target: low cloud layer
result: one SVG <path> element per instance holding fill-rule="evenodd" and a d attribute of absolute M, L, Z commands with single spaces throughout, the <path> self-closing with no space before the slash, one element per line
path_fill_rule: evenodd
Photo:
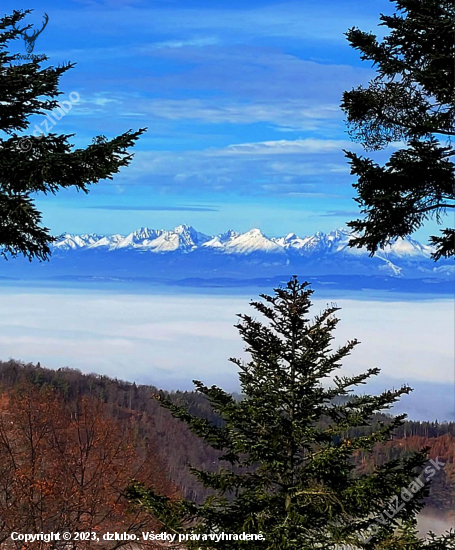
<path fill-rule="evenodd" d="M 190 388 L 192 379 L 197 378 L 233 389 L 237 386 L 236 372 L 227 359 L 232 356 L 243 356 L 243 344 L 233 326 L 238 312 L 247 312 L 249 299 L 256 297 L 253 291 L 240 295 L 139 294 L 130 289 L 116 292 L 98 291 L 31 291 L 5 287 L 1 290 L 0 323 L 0 358 L 12 357 L 28 361 L 40 361 L 44 365 L 55 368 L 67 366 L 170 388 Z M 372 366 L 382 368 L 381 377 L 373 382 L 371 387 L 376 391 L 407 383 L 417 386 L 413 396 L 404 398 L 402 410 L 412 409 L 413 417 L 448 419 L 454 408 L 449 396 L 453 394 L 453 303 L 441 300 L 415 302 L 340 299 L 336 302 L 342 308 L 336 342 L 340 344 L 355 337 L 362 342 L 345 362 L 345 374 L 363 372 Z M 325 299 L 321 296 L 315 300 L 314 315 L 335 297 Z"/>

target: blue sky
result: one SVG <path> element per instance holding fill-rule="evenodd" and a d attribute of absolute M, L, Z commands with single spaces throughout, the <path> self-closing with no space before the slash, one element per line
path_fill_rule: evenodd
<path fill-rule="evenodd" d="M 366 82 L 375 74 L 348 45 L 343 34 L 351 25 L 378 32 L 379 12 L 392 12 L 394 4 L 384 0 L 359 1 L 307 0 L 298 2 L 253 0 L 249 2 L 176 0 L 88 0 L 32 1 L 22 5 L 10 0 L 1 2 L 4 14 L 19 8 L 35 10 L 26 20 L 39 26 L 45 12 L 50 21 L 36 42 L 34 54 L 47 54 L 54 65 L 70 60 L 78 64 L 62 78 L 63 100 L 76 91 L 80 98 L 51 131 L 76 134 L 74 144 L 84 146 L 99 133 L 111 137 L 131 128 L 149 127 L 139 142 L 133 163 L 112 180 L 94 187 L 89 195 L 67 192 L 37 201 L 45 215 L 45 222 L 54 233 L 69 232 L 125 233 L 141 226 L 169 228 L 186 222 L 209 234 L 232 228 L 243 231 L 257 226 L 271 236 L 292 231 L 302 234 L 339 227 L 357 215 L 349 171 L 342 149 L 360 150 L 360 146 L 349 142 L 339 105 L 342 91 Z M 26 53 L 22 39 L 14 44 L 14 53 Z M 35 117 L 31 125 L 40 124 L 44 117 Z M 429 228 L 417 235 L 425 239 Z"/>

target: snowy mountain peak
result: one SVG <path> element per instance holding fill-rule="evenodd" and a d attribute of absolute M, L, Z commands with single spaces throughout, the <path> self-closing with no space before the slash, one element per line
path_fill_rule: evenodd
<path fill-rule="evenodd" d="M 177 233 L 178 234 L 190 233 L 195 232 L 195 229 L 191 226 L 186 224 L 182 224 L 174 228 L 173 232 Z"/>
<path fill-rule="evenodd" d="M 284 253 L 283 247 L 270 238 L 266 237 L 259 229 L 255 228 L 245 233 L 234 237 L 225 243 L 224 248 L 225 252 L 231 254 L 249 254 L 257 252 L 274 253 Z"/>
<path fill-rule="evenodd" d="M 285 236 L 287 237 L 284 237 L 284 242 L 292 242 L 290 241 L 300 238 L 294 233 L 290 233 Z"/>
<path fill-rule="evenodd" d="M 402 239 L 404 238 L 398 238 L 392 243 L 384 247 L 383 252 L 388 255 L 394 255 L 398 257 L 417 257 L 422 256 L 430 258 L 433 251 L 432 247 L 422 244 L 410 238 Z"/>
<path fill-rule="evenodd" d="M 156 230 L 152 230 L 146 227 L 143 227 L 138 230 L 135 231 L 131 234 L 137 239 L 148 239 L 156 237 L 157 233 L 157 231 Z"/>
<path fill-rule="evenodd" d="M 229 241 L 239 236 L 239 233 L 232 230 L 228 230 L 227 232 L 219 234 L 213 237 L 201 245 L 205 248 L 209 248 L 224 249 L 223 245 Z"/>
<path fill-rule="evenodd" d="M 329 240 L 334 240 L 349 239 L 351 235 L 351 232 L 343 228 L 339 228 L 330 232 L 327 236 L 328 236 Z"/>
<path fill-rule="evenodd" d="M 256 237 L 262 237 L 264 236 L 261 230 L 257 228 L 254 228 L 245 233 L 245 235 L 250 235 Z"/>
<path fill-rule="evenodd" d="M 171 234 L 174 233 L 178 235 L 181 235 L 185 243 L 192 246 L 200 245 L 206 242 L 211 239 L 211 237 L 199 232 L 189 225 L 184 224 L 178 226 L 173 230 L 170 231 Z"/>
<path fill-rule="evenodd" d="M 103 237 L 101 235 L 91 234 L 74 235 L 66 233 L 62 235 L 58 241 L 53 245 L 55 249 L 63 251 L 80 249 L 88 247 L 96 242 Z"/>
<path fill-rule="evenodd" d="M 218 239 L 219 238 L 221 242 L 225 242 L 240 235 L 240 234 L 231 229 L 226 232 L 218 235 Z"/>

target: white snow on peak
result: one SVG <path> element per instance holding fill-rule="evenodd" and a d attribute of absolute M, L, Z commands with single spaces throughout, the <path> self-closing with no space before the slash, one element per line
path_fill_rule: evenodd
<path fill-rule="evenodd" d="M 229 241 L 231 239 L 238 237 L 240 234 L 231 229 L 226 232 L 218 235 L 219 238 L 221 243 Z"/>
<path fill-rule="evenodd" d="M 284 241 L 286 242 L 290 242 L 291 241 L 300 238 L 295 234 L 297 233 L 289 233 L 284 237 Z"/>
<path fill-rule="evenodd" d="M 263 234 L 260 229 L 254 228 L 247 232 L 236 236 L 227 241 L 224 245 L 224 252 L 231 254 L 248 254 L 256 252 L 264 252 L 268 253 L 273 252 L 284 253 L 284 247 L 270 239 Z"/>
<path fill-rule="evenodd" d="M 72 235 L 70 234 L 64 234 L 58 242 L 53 245 L 57 250 L 75 250 L 88 247 L 88 246 L 92 245 L 103 237 L 95 234 Z"/>
<path fill-rule="evenodd" d="M 107 250 L 115 249 L 117 245 L 123 241 L 125 237 L 118 234 L 108 236 L 104 236 L 92 244 L 88 247 L 89 249 L 104 248 L 109 249 Z"/>
<path fill-rule="evenodd" d="M 431 254 L 433 250 L 431 246 L 424 245 L 410 238 L 403 239 L 398 237 L 395 241 L 383 248 L 383 253 L 388 256 L 393 256 L 401 258 L 423 257 L 430 258 Z"/>
<path fill-rule="evenodd" d="M 224 244 L 234 238 L 240 235 L 232 230 L 228 230 L 227 232 L 217 235 L 213 237 L 201 245 L 205 248 L 209 248 L 223 250 L 224 248 Z"/>
<path fill-rule="evenodd" d="M 347 230 L 343 228 L 339 228 L 339 229 L 334 230 L 327 234 L 327 237 L 329 241 L 335 241 L 339 242 L 340 241 L 345 242 L 349 241 L 350 238 L 352 238 L 351 234 L 352 233 Z"/>
<path fill-rule="evenodd" d="M 170 233 L 175 233 L 182 236 L 182 239 L 184 239 L 184 242 L 192 246 L 196 245 L 201 245 L 212 238 L 196 230 L 191 226 L 183 224 L 177 227 L 173 230 L 170 231 Z"/>
<path fill-rule="evenodd" d="M 289 250 L 290 249 L 298 250 L 303 251 L 305 247 L 311 238 L 312 237 L 307 237 L 301 238 L 294 233 L 290 233 L 283 237 L 273 239 L 274 241 L 285 249 Z"/>
<path fill-rule="evenodd" d="M 160 236 L 163 232 L 163 230 L 151 230 L 147 228 L 142 228 L 131 233 L 122 239 L 119 240 L 113 244 L 112 248 L 116 249 L 135 248 L 148 248 L 154 240 Z"/>

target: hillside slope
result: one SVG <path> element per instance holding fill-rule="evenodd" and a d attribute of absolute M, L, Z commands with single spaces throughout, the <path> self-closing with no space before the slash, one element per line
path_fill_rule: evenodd
<path fill-rule="evenodd" d="M 188 465 L 216 470 L 218 455 L 192 434 L 184 424 L 174 419 L 167 410 L 160 407 L 153 395 L 163 393 L 176 402 L 187 405 L 191 413 L 204 417 L 219 425 L 221 421 L 214 415 L 205 399 L 195 392 L 160 392 L 154 386 L 140 385 L 93 374 L 83 374 L 77 370 L 67 368 L 56 371 L 43 368 L 39 365 L 9 361 L 0 363 L 0 390 L 7 391 L 26 382 L 39 387 L 50 385 L 58 389 L 64 398 L 71 401 L 82 395 L 98 397 L 105 403 L 111 416 L 132 422 L 143 441 L 152 446 L 166 472 L 165 478 L 169 478 L 178 488 L 181 493 L 191 498 L 199 499 L 204 494 L 188 470 Z M 438 457 L 447 465 L 433 481 L 428 507 L 433 510 L 452 513 L 455 509 L 455 423 L 406 422 L 396 433 L 393 439 L 385 444 L 376 446 L 372 454 L 356 456 L 359 470 L 369 470 L 389 459 L 401 457 L 408 453 L 425 447 L 429 447 L 429 459 Z M 388 421 L 386 415 L 375 419 Z M 363 430 L 357 429 L 356 436 Z"/>

